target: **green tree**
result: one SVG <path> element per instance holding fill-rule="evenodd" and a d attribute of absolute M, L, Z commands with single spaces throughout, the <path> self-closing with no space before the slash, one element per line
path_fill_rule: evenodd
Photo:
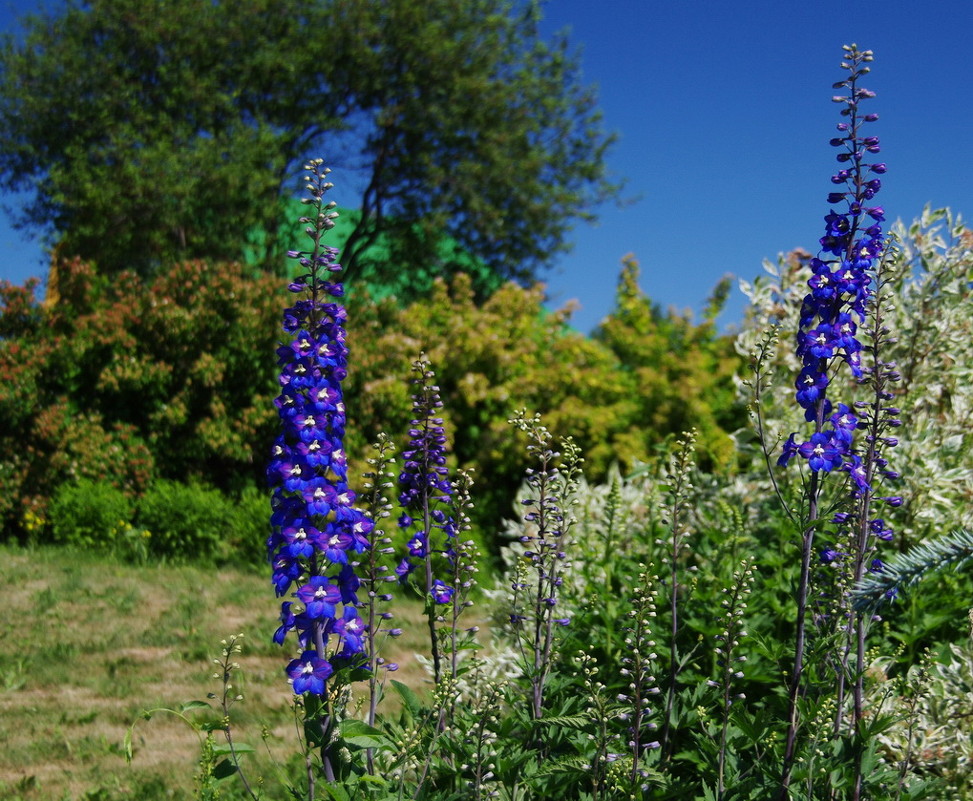
<path fill-rule="evenodd" d="M 23 41 L 8 38 L 0 49 L 0 188 L 32 197 L 19 223 L 44 232 L 62 256 L 93 260 L 104 275 L 131 268 L 143 273 L 185 259 L 237 259 L 256 250 L 263 265 L 280 264 L 278 234 L 284 201 L 293 194 L 302 160 L 321 151 L 344 173 L 352 172 L 360 189 L 360 212 L 342 257 L 348 274 L 389 271 L 430 259 L 442 275 L 471 255 L 483 260 L 496 275 L 528 280 L 563 247 L 569 227 L 617 189 L 607 178 L 603 156 L 613 137 L 604 133 L 592 90 L 581 83 L 576 56 L 562 37 L 548 43 L 538 36 L 539 4 L 533 0 L 244 0 L 235 3 L 199 0 L 70 0 L 50 15 L 27 17 Z M 368 247 L 384 235 L 391 259 L 367 259 Z M 453 255 L 439 247 L 446 238 L 457 243 Z"/>
<path fill-rule="evenodd" d="M 627 435 L 641 441 L 647 453 L 666 436 L 678 435 L 695 427 L 699 433 L 698 449 L 703 467 L 729 466 L 734 460 L 734 446 L 729 433 L 742 425 L 745 419 L 736 397 L 734 377 L 742 365 L 733 348 L 732 339 L 718 334 L 714 323 L 728 296 L 730 280 L 726 277 L 717 284 L 704 312 L 702 324 L 694 324 L 690 316 L 663 310 L 652 302 L 639 287 L 639 264 L 632 255 L 625 256 L 618 286 L 615 308 L 594 334 L 594 339 L 611 351 L 636 381 L 639 426 L 631 428 Z"/>

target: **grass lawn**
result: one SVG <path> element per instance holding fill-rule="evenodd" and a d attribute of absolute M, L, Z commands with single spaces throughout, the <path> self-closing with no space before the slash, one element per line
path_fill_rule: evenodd
<path fill-rule="evenodd" d="M 0 546 L 0 605 L 6 624 L 0 632 L 0 798 L 10 801 L 111 801 L 191 798 L 199 748 L 193 731 L 173 716 L 159 715 L 147 722 L 140 718 L 141 710 L 175 706 L 222 689 L 212 677 L 222 638 L 244 632 L 242 703 L 234 707 L 235 739 L 261 748 L 261 728 L 270 730 L 269 747 L 279 760 L 288 760 L 296 749 L 292 710 L 283 668 L 291 653 L 291 642 L 282 649 L 271 642 L 279 609 L 267 573 L 235 569 L 161 565 L 139 567 L 119 563 L 107 557 L 52 548 L 26 550 Z M 417 687 L 424 683 L 424 671 L 410 656 L 415 651 L 428 652 L 424 626 L 407 624 L 422 617 L 421 603 L 396 601 L 396 613 L 405 634 L 393 643 L 386 658 L 402 664 L 395 678 Z M 126 765 L 123 748 L 124 733 L 136 719 L 134 764 Z M 262 755 L 255 764 L 266 777 L 269 798 L 275 785 L 269 759 Z"/>

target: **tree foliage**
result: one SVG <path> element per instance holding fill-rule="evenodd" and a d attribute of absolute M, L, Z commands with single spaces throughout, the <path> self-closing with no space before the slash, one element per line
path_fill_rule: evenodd
<path fill-rule="evenodd" d="M 635 386 L 634 401 L 643 427 L 630 429 L 626 434 L 636 440 L 629 446 L 650 454 L 658 444 L 660 433 L 676 434 L 696 428 L 699 436 L 697 446 L 703 467 L 728 466 L 734 462 L 734 445 L 728 434 L 742 421 L 742 408 L 735 400 L 736 391 L 734 379 L 740 365 L 730 339 L 717 333 L 715 321 L 729 294 L 730 278 L 725 278 L 717 285 L 707 305 L 702 324 L 694 324 L 690 316 L 662 310 L 639 287 L 639 264 L 632 255 L 625 257 L 618 285 L 615 308 L 595 333 L 595 338 L 618 358 Z"/>
<path fill-rule="evenodd" d="M 564 247 L 567 230 L 616 189 L 607 179 L 603 158 L 612 138 L 603 131 L 592 90 L 581 83 L 577 58 L 563 37 L 549 42 L 538 36 L 539 4 L 531 0 L 311 0 L 244 0 L 234 3 L 199 0 L 70 0 L 52 15 L 27 17 L 23 42 L 8 38 L 0 51 L 0 188 L 27 191 L 32 199 L 20 223 L 46 232 L 62 256 L 80 256 L 108 275 L 130 268 L 142 273 L 183 259 L 238 259 L 248 250 L 266 265 L 279 264 L 277 241 L 283 202 L 295 189 L 294 177 L 307 153 L 326 152 L 335 169 L 358 176 L 361 212 L 343 253 L 347 274 L 409 268 L 421 253 L 436 253 L 436 270 L 447 275 L 472 253 L 500 276 L 527 279 Z M 367 259 L 370 244 L 386 235 L 392 260 Z M 446 236 L 456 243 L 455 255 L 437 247 Z"/>
<path fill-rule="evenodd" d="M 280 312 L 288 300 L 283 280 L 266 275 L 250 276 L 242 266 L 190 261 L 147 279 L 125 272 L 112 281 L 78 259 L 61 262 L 43 305 L 33 299 L 34 282 L 22 287 L 0 284 L 0 513 L 8 532 L 20 528 L 25 510 L 42 517 L 58 486 L 80 479 L 103 479 L 137 500 L 159 479 L 198 482 L 236 496 L 248 487 L 261 486 L 276 428 L 275 398 L 278 392 L 274 351 L 280 337 Z M 585 452 L 590 477 L 602 477 L 616 460 L 625 468 L 654 458 L 662 441 L 685 425 L 703 429 L 719 415 L 706 404 L 724 402 L 719 393 L 692 402 L 677 417 L 651 416 L 646 410 L 653 397 L 683 398 L 690 386 L 715 387 L 713 330 L 662 314 L 648 329 L 625 329 L 631 351 L 612 349 L 567 327 L 568 312 L 546 312 L 542 286 L 525 289 L 509 281 L 482 304 L 476 303 L 471 278 L 460 273 L 449 284 L 439 279 L 427 299 L 401 307 L 393 298 L 373 302 L 364 291 L 348 298 L 349 376 L 346 383 L 347 445 L 353 474 L 364 470 L 368 446 L 382 430 L 404 444 L 410 412 L 409 364 L 423 351 L 432 359 L 440 385 L 453 463 L 477 471 L 480 522 L 491 534 L 509 513 L 526 459 L 507 422 L 518 407 L 542 413 L 555 436 L 573 436 Z M 624 361 L 640 350 L 662 349 L 669 328 L 682 332 L 680 370 L 655 372 Z"/>

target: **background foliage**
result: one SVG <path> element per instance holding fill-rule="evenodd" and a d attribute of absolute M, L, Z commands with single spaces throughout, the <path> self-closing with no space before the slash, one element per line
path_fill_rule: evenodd
<path fill-rule="evenodd" d="M 49 500 L 61 485 L 83 478 L 109 482 L 135 502 L 158 480 L 197 482 L 237 499 L 247 488 L 263 487 L 263 468 L 276 431 L 274 354 L 285 292 L 280 279 L 251 273 L 239 265 L 184 262 L 150 279 L 127 273 L 109 280 L 78 259 L 61 262 L 43 305 L 33 297 L 34 285 L 2 287 L 0 358 L 0 478 L 6 536 L 26 536 L 25 511 L 46 519 Z M 617 460 L 627 468 L 655 457 L 659 443 L 689 423 L 704 429 L 707 452 L 726 454 L 734 406 L 730 341 L 717 335 L 710 320 L 698 326 L 680 315 L 660 312 L 637 290 L 631 261 L 620 280 L 619 312 L 606 319 L 603 336 L 591 340 L 568 327 L 569 310 L 552 315 L 543 309 L 543 289 L 506 284 L 479 305 L 469 279 L 459 274 L 450 285 L 439 281 L 429 299 L 401 307 L 393 297 L 374 303 L 364 291 L 350 298 L 349 338 L 355 366 L 347 381 L 348 451 L 360 454 L 380 430 L 404 437 L 409 415 L 408 363 L 424 350 L 437 368 L 456 463 L 492 477 L 479 522 L 490 529 L 498 527 L 522 474 L 523 456 L 505 421 L 515 407 L 529 407 L 545 414 L 553 432 L 573 435 L 586 448 L 590 476 L 599 477 Z M 702 387 L 712 388 L 712 402 L 688 399 Z M 665 348 L 669 330 L 678 332 L 682 342 L 674 349 Z M 633 324 L 631 307 L 643 310 L 643 317 Z M 666 409 L 654 408 L 659 397 L 669 399 Z"/>
<path fill-rule="evenodd" d="M 21 223 L 47 234 L 62 255 L 93 261 L 104 275 L 132 269 L 142 274 L 187 259 L 239 259 L 248 252 L 266 267 L 281 265 L 277 235 L 303 159 L 323 148 L 332 163 L 357 176 L 359 214 L 343 255 L 347 274 L 391 275 L 449 235 L 460 249 L 438 254 L 437 273 L 447 276 L 474 255 L 502 277 L 530 278 L 562 248 L 571 225 L 617 191 L 605 176 L 604 155 L 613 138 L 603 130 L 592 90 L 581 82 L 577 58 L 563 38 L 546 42 L 538 34 L 539 5 L 533 0 L 392 0 L 378 4 L 361 0 L 255 0 L 219 4 L 206 0 L 73 0 L 44 15 L 29 17 L 23 42 L 8 39 L 0 50 L 0 188 L 25 191 L 33 198 Z M 365 257 L 380 236 L 387 237 L 391 261 Z"/>

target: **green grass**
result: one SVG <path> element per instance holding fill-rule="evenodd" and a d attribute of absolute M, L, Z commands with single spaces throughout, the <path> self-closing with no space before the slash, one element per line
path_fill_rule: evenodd
<path fill-rule="evenodd" d="M 162 565 L 135 567 L 101 556 L 55 548 L 20 549 L 0 545 L 0 604 L 6 625 L 0 629 L 0 795 L 6 801 L 112 801 L 192 798 L 199 744 L 190 728 L 172 716 L 160 715 L 147 722 L 139 718 L 143 709 L 175 706 L 220 690 L 212 675 L 221 640 L 238 633 L 246 634 L 242 656 L 244 702 L 234 708 L 237 740 L 259 747 L 262 726 L 270 731 L 269 745 L 278 760 L 287 761 L 295 750 L 290 696 L 282 671 L 291 651 L 272 644 L 279 608 L 266 573 L 236 569 Z M 407 625 L 422 615 L 418 601 L 395 603 L 404 633 L 387 657 L 403 666 L 395 677 L 418 687 L 424 682 L 423 670 L 409 657 L 413 651 L 428 651 L 422 625 Z M 127 728 L 136 720 L 134 764 L 127 766 L 122 745 Z M 262 757 L 254 767 L 268 776 L 268 797 L 275 797 L 270 760 Z"/>

